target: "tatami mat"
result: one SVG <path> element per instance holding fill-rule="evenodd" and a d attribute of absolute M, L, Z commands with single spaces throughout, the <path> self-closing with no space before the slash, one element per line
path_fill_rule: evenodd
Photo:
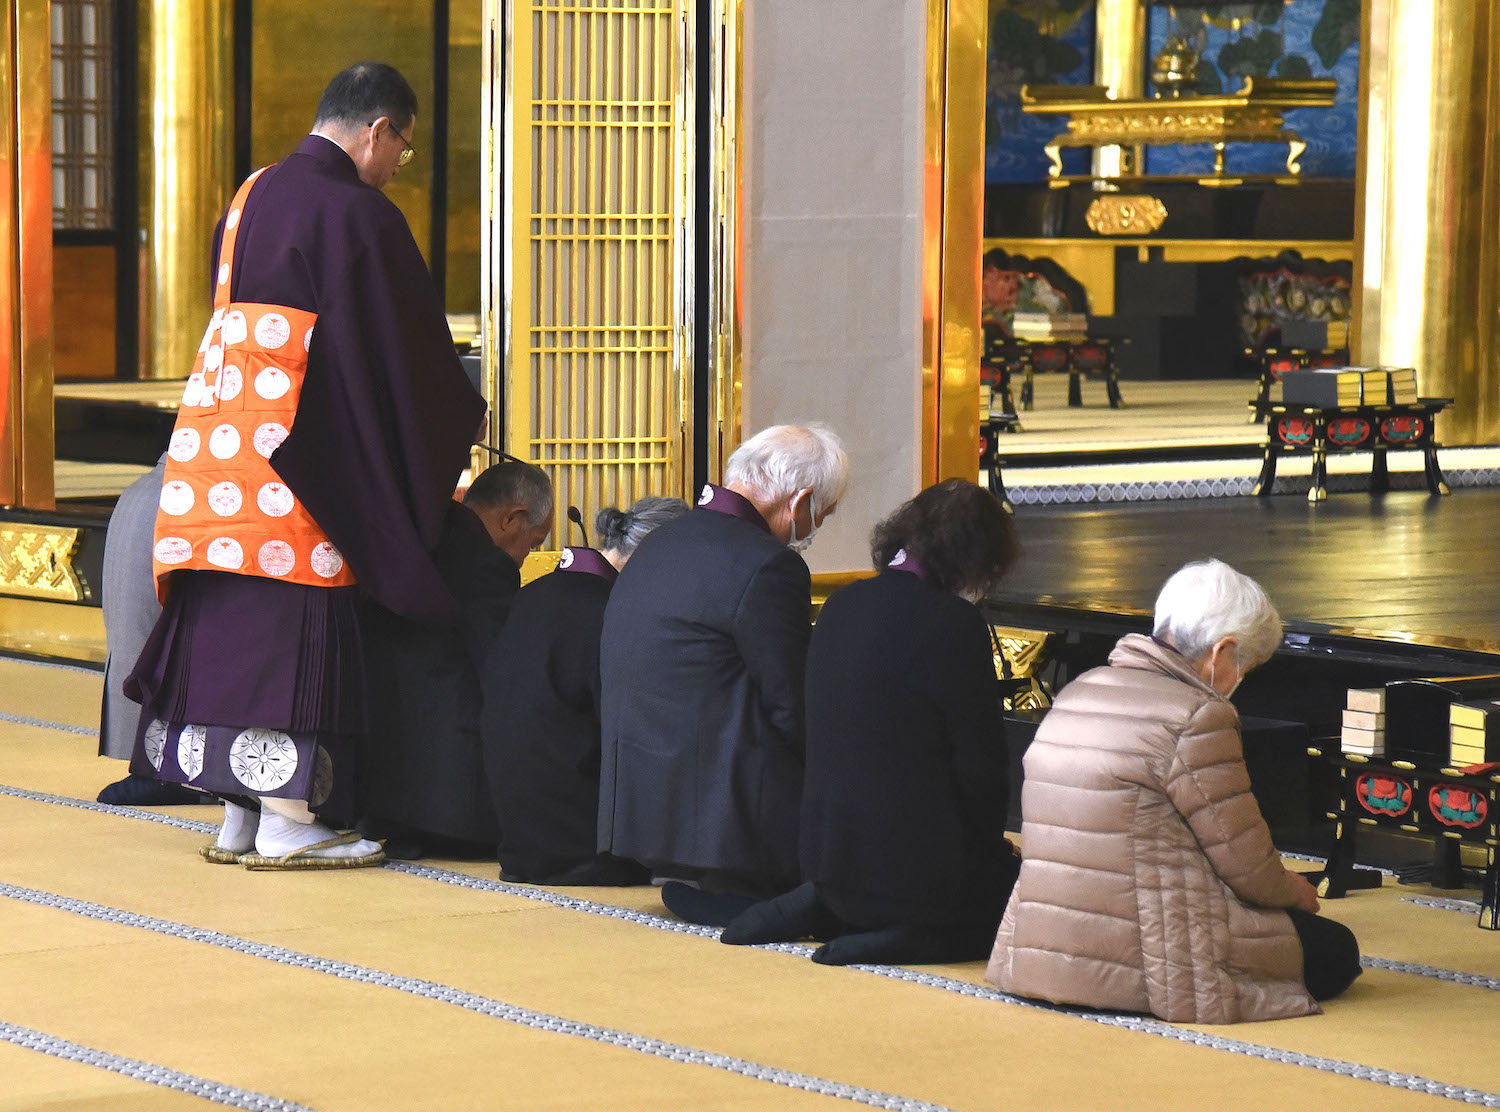
<path fill-rule="evenodd" d="M 1500 1061 L 1463 1051 L 1500 1011 L 1500 992 L 1425 976 L 1373 969 L 1322 1017 L 1203 1030 L 1237 1044 L 1191 1045 L 1196 1033 L 1167 1025 L 1121 1026 L 957 991 L 981 983 L 982 965 L 924 968 L 934 983 L 904 982 L 902 970 L 826 969 L 795 953 L 726 947 L 711 938 L 666 929 L 655 890 L 574 889 L 568 895 L 647 913 L 629 919 L 538 901 L 497 884 L 495 864 L 429 862 L 443 872 L 424 876 L 392 869 L 302 875 L 254 873 L 204 864 L 194 852 L 206 835 L 133 817 L 0 793 L 0 1022 L 311 1108 L 793 1108 L 818 1106 L 1181 1109 L 1264 1107 L 1436 1108 L 1439 1097 L 1335 1072 L 1397 1071 L 1468 1089 L 1470 1101 L 1500 1092 Z M 55 797 L 88 799 L 123 766 L 94 757 L 94 738 L 14 719 L 87 726 L 98 701 L 98 675 L 0 661 L 0 743 L 8 786 Z M 1463 915 L 1402 902 L 1426 890 L 1389 886 L 1325 906 L 1358 931 L 1368 954 L 1494 977 L 1500 974 L 1500 940 Z M 173 1108 L 203 1101 L 153 1088 L 115 1073 L 0 1043 L 0 1108 Z M 212 808 L 159 808 L 161 816 L 212 821 Z M 1355 1064 L 1319 1069 L 1302 1054 Z M 1293 1062 L 1274 1061 L 1259 1047 L 1292 1051 Z M 481 878 L 483 890 L 441 881 Z"/>

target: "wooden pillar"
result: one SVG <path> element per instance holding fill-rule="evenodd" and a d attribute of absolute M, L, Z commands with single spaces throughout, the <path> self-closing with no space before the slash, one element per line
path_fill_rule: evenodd
<path fill-rule="evenodd" d="M 1366 0 L 1363 10 L 1352 356 L 1357 363 L 1415 366 L 1423 396 L 1453 396 L 1456 404 L 1438 423 L 1446 444 L 1500 443 L 1500 151 L 1500 0 Z"/>
<path fill-rule="evenodd" d="M 210 311 L 209 262 L 214 226 L 233 193 L 233 0 L 144 0 L 150 6 L 145 34 L 149 36 L 148 77 L 143 83 L 151 102 L 151 128 L 143 142 L 151 152 L 150 182 L 142 184 L 149 201 L 146 298 L 149 345 L 142 373 L 149 378 L 185 378 L 191 369 Z"/>
<path fill-rule="evenodd" d="M 48 509 L 54 505 L 51 143 L 51 47 L 49 5 L 31 0 L 5 0 L 0 15 L 0 88 L 4 91 L 0 113 L 0 372 L 5 376 L 0 391 L 0 506 Z"/>

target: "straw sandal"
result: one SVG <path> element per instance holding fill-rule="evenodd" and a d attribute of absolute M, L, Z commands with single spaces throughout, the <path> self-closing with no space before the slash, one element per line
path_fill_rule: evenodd
<path fill-rule="evenodd" d="M 240 864 L 249 854 L 226 849 L 212 843 L 200 847 L 199 852 L 200 856 L 210 863 L 219 864 Z"/>
<path fill-rule="evenodd" d="M 249 853 L 241 856 L 240 863 L 253 871 L 326 870 L 374 867 L 385 863 L 386 855 L 382 847 L 372 854 L 356 857 L 311 857 L 306 855 L 314 851 L 353 844 L 364 839 L 358 832 L 349 832 L 327 840 L 301 847 L 279 857 L 266 857 L 258 853 Z"/>

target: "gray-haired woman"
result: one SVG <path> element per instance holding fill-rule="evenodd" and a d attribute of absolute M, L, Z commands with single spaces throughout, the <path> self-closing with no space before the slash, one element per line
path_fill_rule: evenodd
<path fill-rule="evenodd" d="M 1060 693 L 1025 757 L 1022 841 L 1024 861 L 994 947 L 986 979 L 1006 992 L 1105 1009 L 1148 1012 L 1174 1022 L 1230 1023 L 1310 1014 L 1350 985 L 1360 972 L 1357 942 L 1347 927 L 1317 916 L 1317 895 L 1306 879 L 1284 867 L 1250 789 L 1236 711 L 1227 700 L 1245 674 L 1269 658 L 1281 639 L 1281 620 L 1259 585 L 1216 559 L 1187 565 L 1168 580 L 1157 600 L 1153 637 L 1131 634 L 1117 643 L 1107 666 L 1082 674 Z"/>
<path fill-rule="evenodd" d="M 647 497 L 623 511 L 607 507 L 594 520 L 599 548 L 565 547 L 556 570 L 521 589 L 484 668 L 485 705 L 481 728 L 487 777 L 501 831 L 498 853 L 504 879 L 531 883 L 567 885 L 625 885 L 645 882 L 648 873 L 634 862 L 596 852 L 600 754 L 599 687 L 599 641 L 605 606 L 618 573 L 650 531 L 689 510 L 680 499 Z"/>

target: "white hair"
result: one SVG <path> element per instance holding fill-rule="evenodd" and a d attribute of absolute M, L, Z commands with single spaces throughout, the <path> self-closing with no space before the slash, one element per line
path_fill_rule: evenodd
<path fill-rule="evenodd" d="M 813 423 L 806 425 L 777 425 L 766 428 L 742 444 L 729 459 L 724 472 L 725 485 L 743 485 L 760 498 L 772 502 L 793 496 L 802 489 L 811 489 L 813 499 L 820 512 L 825 512 L 843 497 L 848 482 L 849 460 L 839 437 L 824 424 Z"/>
<path fill-rule="evenodd" d="M 1172 645 L 1190 660 L 1197 661 L 1222 639 L 1233 636 L 1241 650 L 1240 668 L 1247 670 L 1268 660 L 1282 640 L 1282 620 L 1260 584 L 1215 558 L 1186 564 L 1166 581 L 1155 602 L 1154 634 Z"/>

